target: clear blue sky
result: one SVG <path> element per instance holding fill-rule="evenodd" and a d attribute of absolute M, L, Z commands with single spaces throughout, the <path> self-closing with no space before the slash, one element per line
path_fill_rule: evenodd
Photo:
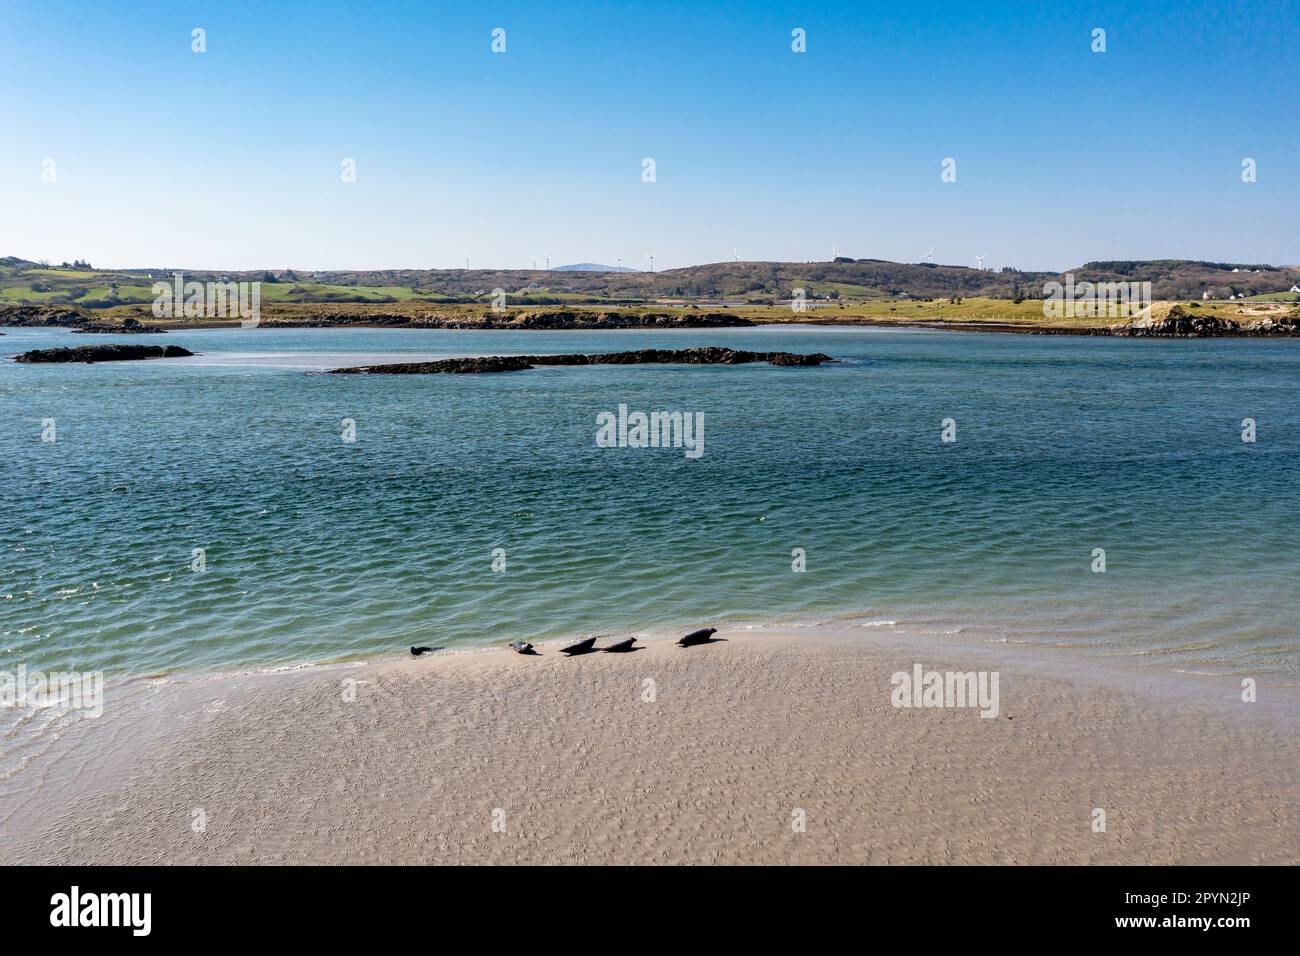
<path fill-rule="evenodd" d="M 0 6 L 0 129 L 0 255 L 91 261 L 109 267 L 339 268 L 498 266 L 594 261 L 643 267 L 650 251 L 658 268 L 729 259 L 823 260 L 832 254 L 916 261 L 931 247 L 940 262 L 1060 269 L 1094 259 L 1177 257 L 1300 264 L 1300 9 L 1298 3 L 716 3 L 189 3 L 4 1 Z M 939 181 L 944 157 L 957 160 L 957 183 Z M 807 53 L 791 52 L 791 29 L 807 30 Z M 190 52 L 194 27 L 206 29 L 207 53 Z M 1257 160 L 1257 182 L 1241 182 L 1242 158 Z M 1095 27 L 1107 30 L 1107 53 L 1090 52 Z M 507 53 L 490 51 L 494 27 L 506 29 Z M 340 180 L 344 158 L 357 160 L 357 182 Z M 640 179 L 645 157 L 656 160 L 656 183 Z M 56 183 L 40 180 L 45 159 L 55 160 Z"/>

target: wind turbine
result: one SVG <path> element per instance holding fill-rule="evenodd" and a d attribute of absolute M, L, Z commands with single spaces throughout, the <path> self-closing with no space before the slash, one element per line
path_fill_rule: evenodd
<path fill-rule="evenodd" d="M 932 248 L 922 257 L 922 261 L 927 261 L 933 263 L 933 255 L 934 249 Z"/>
<path fill-rule="evenodd" d="M 654 253 L 650 252 L 647 257 L 649 261 L 649 270 L 652 274 L 654 271 Z"/>
<path fill-rule="evenodd" d="M 622 271 L 621 260 L 622 262 L 621 256 L 619 256 L 616 261 L 617 263 L 617 272 L 621 273 Z"/>
<path fill-rule="evenodd" d="M 832 261 L 839 257 L 838 256 L 836 248 L 834 244 L 832 246 Z"/>
<path fill-rule="evenodd" d="M 467 272 L 469 269 L 469 265 L 470 261 L 468 257 L 465 260 L 465 268 Z"/>
<path fill-rule="evenodd" d="M 982 264 L 986 256 L 975 256 L 977 263 L 977 271 L 982 271 Z"/>
<path fill-rule="evenodd" d="M 733 248 L 733 261 L 739 262 L 738 248 Z"/>
<path fill-rule="evenodd" d="M 545 259 L 546 267 L 546 271 L 550 272 L 550 259 L 548 255 Z"/>

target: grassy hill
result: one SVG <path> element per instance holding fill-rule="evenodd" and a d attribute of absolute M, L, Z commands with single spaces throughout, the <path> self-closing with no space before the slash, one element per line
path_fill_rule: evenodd
<path fill-rule="evenodd" d="M 734 305 L 767 305 L 789 300 L 799 288 L 812 301 L 870 304 L 906 299 L 943 301 L 971 298 L 1012 301 L 1041 299 L 1045 282 L 1063 281 L 1062 274 L 1004 269 L 996 271 L 938 264 L 840 258 L 832 262 L 722 262 L 656 272 L 493 270 L 442 270 L 186 272 L 186 277 L 206 281 L 260 281 L 263 303 L 309 304 L 486 303 L 495 288 L 506 290 L 512 305 L 634 304 L 652 302 L 725 302 Z M 1179 260 L 1089 262 L 1071 271 L 1077 281 L 1151 281 L 1154 300 L 1200 300 L 1207 291 L 1211 299 L 1248 298 L 1260 301 L 1296 301 L 1289 288 L 1300 284 L 1300 269 L 1254 264 L 1213 263 Z M 83 263 L 54 267 L 12 257 L 0 260 L 0 304 L 70 305 L 91 310 L 151 303 L 153 281 L 170 281 L 173 269 L 95 270 Z"/>

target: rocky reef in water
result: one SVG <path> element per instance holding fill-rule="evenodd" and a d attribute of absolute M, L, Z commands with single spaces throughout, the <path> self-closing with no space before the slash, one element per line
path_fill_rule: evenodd
<path fill-rule="evenodd" d="M 164 334 L 165 330 L 156 326 L 147 325 L 133 318 L 126 318 L 120 323 L 89 323 L 74 329 L 74 333 L 129 334 Z"/>
<path fill-rule="evenodd" d="M 466 374 L 521 371 L 541 366 L 565 366 L 651 364 L 729 365 L 765 362 L 776 366 L 815 366 L 836 360 L 822 353 L 802 354 L 783 352 L 756 352 L 717 347 L 703 347 L 679 350 L 651 349 L 613 353 L 472 357 L 413 363 L 397 363 L 334 369 L 334 374 Z"/>
<path fill-rule="evenodd" d="M 91 363 L 161 358 L 187 357 L 196 354 L 184 348 L 175 345 L 151 346 L 127 344 L 110 344 L 69 348 L 58 348 L 30 351 L 16 356 L 15 361 L 21 363 Z"/>

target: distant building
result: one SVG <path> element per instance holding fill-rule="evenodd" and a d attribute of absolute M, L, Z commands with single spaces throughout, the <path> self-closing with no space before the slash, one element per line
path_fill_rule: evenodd
<path fill-rule="evenodd" d="M 1300 285 L 1293 285 L 1289 291 L 1293 293 L 1300 293 Z"/>

